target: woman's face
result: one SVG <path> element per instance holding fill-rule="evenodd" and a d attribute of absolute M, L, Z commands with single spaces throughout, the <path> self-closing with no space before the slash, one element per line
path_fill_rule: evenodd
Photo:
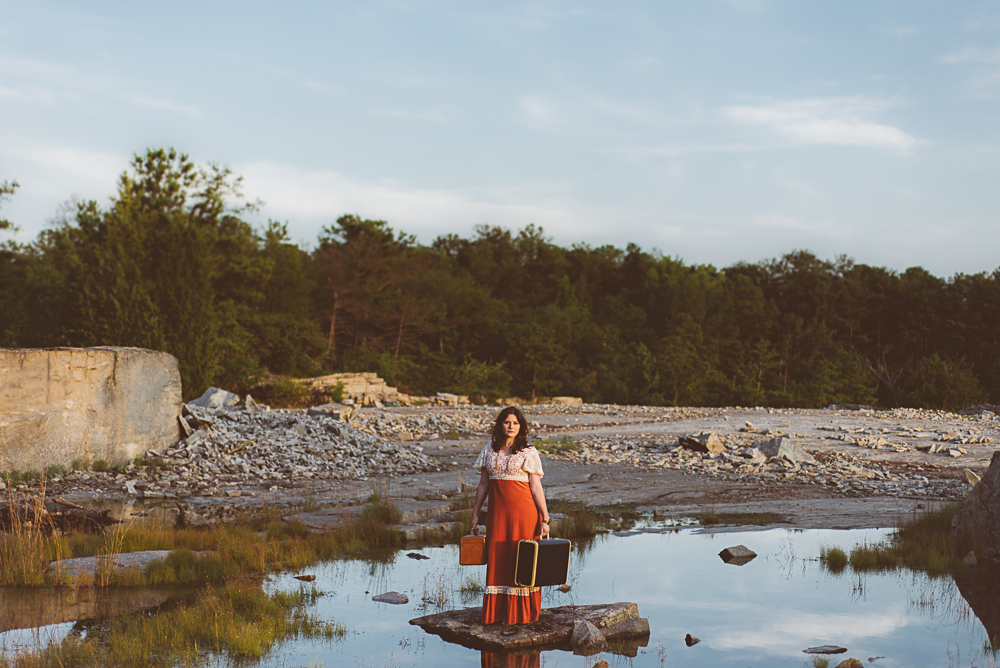
<path fill-rule="evenodd" d="M 520 429 L 520 424 L 515 414 L 509 414 L 504 420 L 502 424 L 504 429 L 504 433 L 508 439 L 513 439 L 518 433 Z"/>

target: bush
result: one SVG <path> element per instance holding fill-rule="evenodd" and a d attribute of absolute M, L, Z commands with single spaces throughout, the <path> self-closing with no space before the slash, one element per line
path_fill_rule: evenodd
<path fill-rule="evenodd" d="M 303 407 L 308 403 L 311 396 L 309 390 L 300 383 L 294 380 L 286 379 L 276 381 L 271 385 L 267 392 L 267 402 L 273 406 L 288 408 L 298 408 Z"/>
<path fill-rule="evenodd" d="M 913 389 L 910 396 L 912 403 L 921 407 L 953 411 L 965 406 L 986 401 L 987 397 L 971 367 L 963 358 L 957 361 L 941 357 L 936 353 L 921 360 L 913 384 Z"/>

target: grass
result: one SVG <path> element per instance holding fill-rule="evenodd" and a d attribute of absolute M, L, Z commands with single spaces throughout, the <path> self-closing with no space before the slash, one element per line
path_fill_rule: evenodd
<path fill-rule="evenodd" d="M 848 555 L 842 549 L 835 547 L 830 548 L 822 546 L 820 556 L 820 561 L 831 573 L 838 574 L 842 573 L 848 564 Z"/>
<path fill-rule="evenodd" d="M 398 511 L 393 504 L 380 501 L 366 505 L 359 521 L 326 533 L 312 533 L 301 523 L 274 520 L 246 525 L 219 525 L 207 528 L 178 529 L 154 525 L 110 527 L 101 534 L 46 535 L 43 527 L 18 524 L 8 533 L 0 535 L 0 586 L 46 586 L 67 584 L 46 569 L 50 562 L 60 559 L 152 550 L 175 551 L 166 560 L 152 563 L 141 573 L 135 570 L 122 573 L 101 570 L 93 581 L 76 583 L 100 586 L 121 586 L 211 583 L 223 581 L 244 574 L 263 574 L 275 571 L 300 569 L 325 560 L 370 549 L 399 547 L 400 535 L 387 525 L 398 521 Z M 198 552 L 210 552 L 199 557 Z"/>
<path fill-rule="evenodd" d="M 154 614 L 134 614 L 113 618 L 101 626 L 90 628 L 84 638 L 74 632 L 60 642 L 51 644 L 39 650 L 0 658 L 0 668 L 51 668 L 67 666 L 106 666 L 112 668 L 128 666 L 161 666 L 218 664 L 223 656 L 238 666 L 256 662 L 281 641 L 297 637 L 333 640 L 344 637 L 348 629 L 342 624 L 324 621 L 309 613 L 306 608 L 314 604 L 321 594 L 316 589 L 266 594 L 257 583 L 236 582 L 206 589 L 199 593 L 193 605 L 179 605 L 159 610 Z"/>
<path fill-rule="evenodd" d="M 736 525 L 764 525 L 780 523 L 787 523 L 788 519 L 784 516 L 779 514 L 770 512 L 748 513 L 718 513 L 711 506 L 708 510 L 696 516 L 700 523 L 705 526 L 709 526 L 717 524 Z"/>
<path fill-rule="evenodd" d="M 951 532 L 951 522 L 958 510 L 959 504 L 948 504 L 935 511 L 929 512 L 901 524 L 886 541 L 876 544 L 861 544 L 852 548 L 847 559 L 847 565 L 856 573 L 889 571 L 901 568 L 923 571 L 933 577 L 962 571 L 967 568 L 962 559 L 974 545 L 960 545 Z M 841 572 L 845 566 L 842 560 L 844 552 L 836 548 L 828 549 L 821 551 L 821 562 L 832 572 Z M 841 553 L 830 559 L 824 559 L 824 551 L 828 556 L 835 551 Z"/>
<path fill-rule="evenodd" d="M 537 439 L 532 445 L 541 452 L 548 453 L 571 451 L 577 451 L 581 449 L 581 444 L 577 442 L 570 436 L 565 436 L 560 439 Z"/>
<path fill-rule="evenodd" d="M 831 664 L 831 660 L 829 657 L 821 656 L 815 656 L 810 659 L 812 660 L 805 664 L 805 666 L 815 668 L 830 668 Z"/>

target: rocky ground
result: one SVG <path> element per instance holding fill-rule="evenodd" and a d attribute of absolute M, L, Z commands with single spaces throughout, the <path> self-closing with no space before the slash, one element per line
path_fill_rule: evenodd
<path fill-rule="evenodd" d="M 530 406 L 526 410 L 546 467 L 545 485 L 549 498 L 594 505 L 633 504 L 661 513 L 688 514 L 712 508 L 717 512 L 772 512 L 801 527 L 883 526 L 918 508 L 962 497 L 986 467 L 1000 437 L 1000 416 L 985 408 L 967 415 L 909 409 L 885 411 L 718 408 L 700 409 L 587 405 L 579 406 Z M 317 507 L 360 504 L 373 491 L 417 499 L 453 498 L 464 484 L 475 484 L 479 475 L 470 469 L 496 414 L 496 407 L 362 409 L 356 415 L 332 410 L 267 410 L 250 402 L 234 406 L 185 408 L 188 436 L 164 452 L 150 452 L 144 465 L 102 472 L 78 471 L 46 481 L 20 482 L 16 491 L 37 495 L 44 483 L 46 494 L 81 503 L 122 503 L 124 515 L 163 512 L 194 522 L 224 521 L 272 507 Z M 679 437 L 714 434 L 712 452 L 699 452 L 679 445 Z M 784 456 L 766 456 L 763 442 L 782 438 Z M 814 457 L 814 463 L 798 460 L 795 445 Z"/>

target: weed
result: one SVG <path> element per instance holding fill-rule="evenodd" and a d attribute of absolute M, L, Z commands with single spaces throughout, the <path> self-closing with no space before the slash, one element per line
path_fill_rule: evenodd
<path fill-rule="evenodd" d="M 460 438 L 460 433 L 454 429 L 450 430 L 447 433 L 443 434 L 441 438 L 445 439 L 454 440 Z"/>
<path fill-rule="evenodd" d="M 67 471 L 66 466 L 55 464 L 57 465 L 51 465 L 47 467 L 44 472 L 44 477 L 48 480 L 56 477 L 60 477 L 66 475 Z"/>
<path fill-rule="evenodd" d="M 820 561 L 831 573 L 840 574 L 844 570 L 848 563 L 848 556 L 842 549 L 835 547 L 830 548 L 822 546 L 820 554 Z"/>
<path fill-rule="evenodd" d="M 94 461 L 91 468 L 94 472 L 105 472 L 109 470 L 110 466 L 106 460 L 102 459 L 97 459 L 99 460 Z"/>
<path fill-rule="evenodd" d="M 584 504 L 581 503 L 573 506 L 557 504 L 565 518 L 560 534 L 564 537 L 583 537 L 596 535 L 603 518 Z"/>
<path fill-rule="evenodd" d="M 787 517 L 773 512 L 741 513 L 719 513 L 715 511 L 714 507 L 710 507 L 707 511 L 696 516 L 700 523 L 707 526 L 716 524 L 737 525 L 764 525 L 782 523 L 788 523 Z"/>
<path fill-rule="evenodd" d="M 72 461 L 71 468 L 72 471 L 86 470 L 90 468 L 90 464 L 85 459 L 77 458 Z"/>
<path fill-rule="evenodd" d="M 830 657 L 820 656 L 814 656 L 809 663 L 805 664 L 807 666 L 812 666 L 812 668 L 830 668 L 831 662 Z"/>
<path fill-rule="evenodd" d="M 537 439 L 533 444 L 535 448 L 542 452 L 549 453 L 571 451 L 578 451 L 582 446 L 571 437 L 567 435 L 558 440 L 554 439 Z"/>
<path fill-rule="evenodd" d="M 386 525 L 399 524 L 403 516 L 395 504 L 390 500 L 384 500 L 377 494 L 373 493 L 368 499 L 369 503 L 362 508 L 362 522 L 368 524 L 377 524 Z"/>

